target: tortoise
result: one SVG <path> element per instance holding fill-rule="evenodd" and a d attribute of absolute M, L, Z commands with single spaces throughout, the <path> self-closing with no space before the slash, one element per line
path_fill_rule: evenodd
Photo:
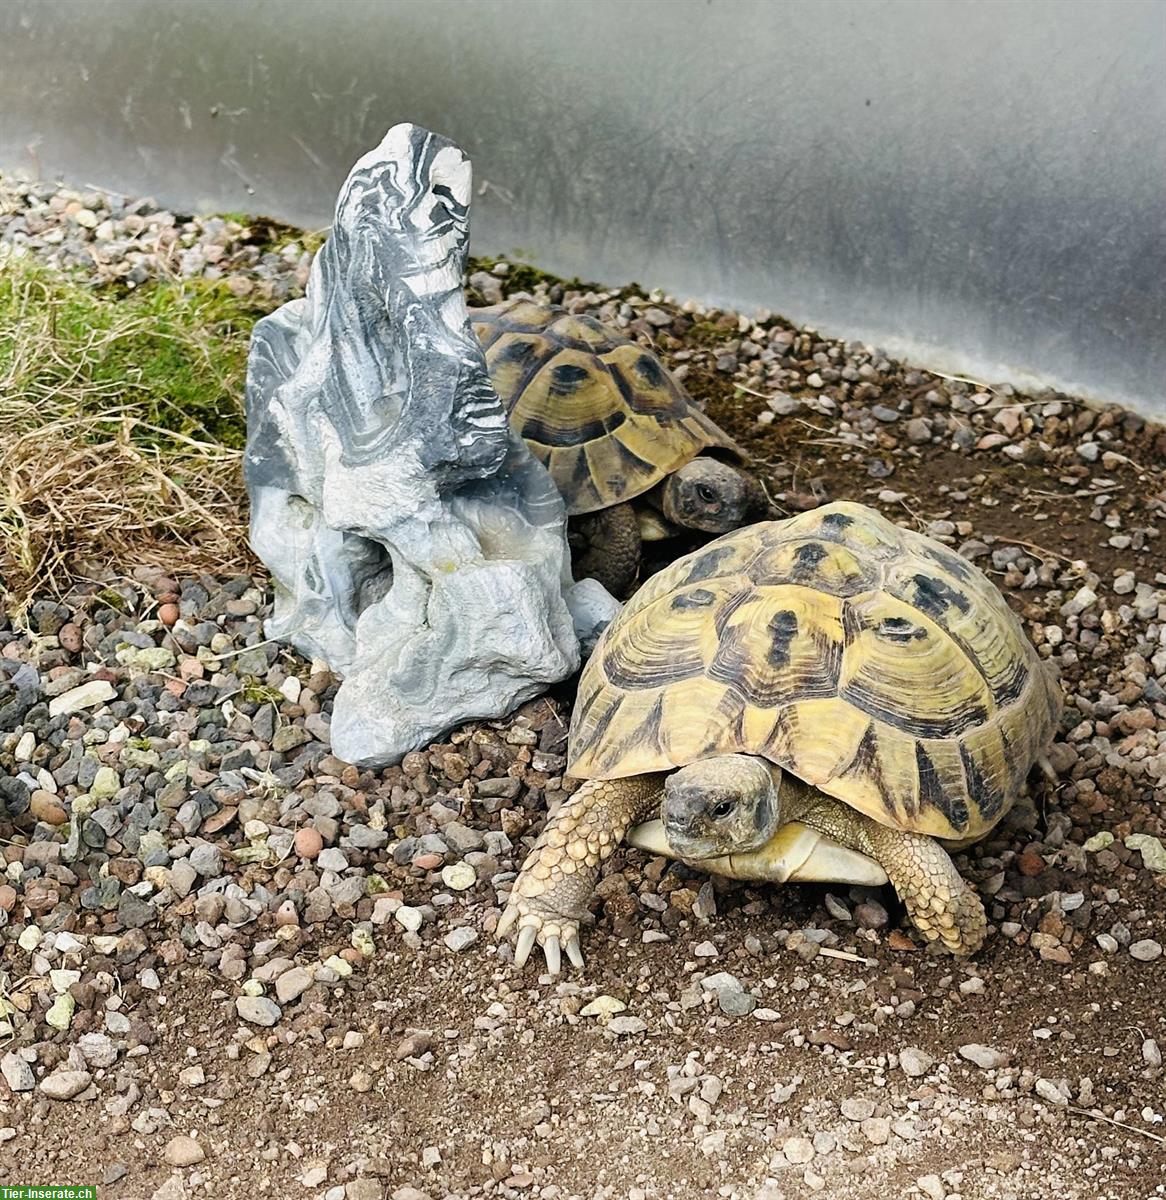
<path fill-rule="evenodd" d="M 548 470 L 566 503 L 577 572 L 597 578 L 614 596 L 625 597 L 638 576 L 643 541 L 663 539 L 686 529 L 718 535 L 764 514 L 768 503 L 760 485 L 744 468 L 748 460 L 744 451 L 699 409 L 655 354 L 589 317 L 521 298 L 470 311 L 473 330 L 484 348 L 489 377 L 507 409 L 512 425 Z"/>
<path fill-rule="evenodd" d="M 986 916 L 979 897 L 957 872 L 946 850 L 984 836 L 1009 809 L 1035 762 L 1051 773 L 1044 755 L 1059 720 L 1062 694 L 1052 669 L 1037 654 L 999 591 L 974 565 L 933 540 L 895 525 L 862 504 L 834 503 L 785 521 L 759 523 L 733 532 L 674 562 L 647 582 L 605 631 L 583 672 L 569 733 L 568 773 L 584 782 L 548 822 L 515 882 L 497 933 L 519 930 L 515 962 L 522 965 L 537 938 L 554 974 L 563 948 L 581 966 L 578 932 L 601 864 L 632 827 L 659 811 L 661 820 L 634 831 L 632 842 L 738 878 L 893 884 L 919 932 L 959 956 L 976 952 L 986 933 Z"/>

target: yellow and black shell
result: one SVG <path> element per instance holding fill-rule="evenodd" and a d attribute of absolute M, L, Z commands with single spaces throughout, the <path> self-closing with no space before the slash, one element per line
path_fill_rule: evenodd
<path fill-rule="evenodd" d="M 699 410 L 655 354 L 589 318 L 526 300 L 513 300 L 495 306 L 471 310 L 472 329 L 484 348 L 490 378 L 508 411 L 511 423 L 552 476 L 572 515 L 596 511 L 639 496 L 706 450 L 718 451 L 733 462 L 745 461 L 742 449 Z"/>
<path fill-rule="evenodd" d="M 570 732 L 568 772 L 579 778 L 617 778 L 670 770 L 721 753 L 758 754 L 884 824 L 953 841 L 981 837 L 1008 810 L 1031 767 L 1052 740 L 1062 704 L 1059 682 L 1037 654 L 998 589 L 974 565 L 931 539 L 898 527 L 865 506 L 837 502 L 786 521 L 761 523 L 734 531 L 671 564 L 644 584 L 605 632 L 582 675 Z"/>

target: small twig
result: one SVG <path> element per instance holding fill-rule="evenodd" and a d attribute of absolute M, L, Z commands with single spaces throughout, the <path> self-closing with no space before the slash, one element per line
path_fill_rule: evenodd
<path fill-rule="evenodd" d="M 769 394 L 766 394 L 747 387 L 739 382 L 733 385 L 735 390 L 767 401 L 773 397 Z"/>
<path fill-rule="evenodd" d="M 878 966 L 877 960 L 868 958 L 850 952 L 837 950 L 826 947 L 820 947 L 819 952 L 820 956 L 871 966 Z"/>
<path fill-rule="evenodd" d="M 927 373 L 945 380 L 953 382 L 961 382 L 971 384 L 994 395 L 997 394 L 997 390 L 983 381 L 968 377 L 951 374 L 947 374 L 934 370 L 928 369 Z"/>
<path fill-rule="evenodd" d="M 223 659 L 232 657 L 243 654 L 250 650 L 263 646 L 276 643 L 278 639 L 267 639 L 235 650 L 218 653 L 212 652 L 213 657 L 217 659 Z"/>
<path fill-rule="evenodd" d="M 1098 1111 L 1094 1110 L 1088 1110 L 1071 1105 L 1066 1105 L 1067 1110 L 1076 1114 L 1095 1120 L 1107 1123 L 1125 1130 L 1145 1137 L 1159 1144 L 1166 1145 L 1166 1137 L 1153 1133 L 1149 1131 L 1106 1116 Z"/>

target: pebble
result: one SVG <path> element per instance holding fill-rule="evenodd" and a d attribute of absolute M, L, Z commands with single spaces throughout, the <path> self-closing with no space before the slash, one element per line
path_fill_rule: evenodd
<path fill-rule="evenodd" d="M 604 1018 L 626 1011 L 627 1005 L 617 998 L 606 994 L 600 994 L 581 1008 L 580 1015 L 586 1017 L 594 1016 Z"/>
<path fill-rule="evenodd" d="M 323 838 L 317 829 L 311 826 L 304 826 L 296 831 L 293 842 L 295 852 L 299 857 L 310 860 L 316 859 L 320 854 L 324 846 Z"/>
<path fill-rule="evenodd" d="M 888 1142 L 891 1132 L 891 1122 L 889 1118 L 883 1117 L 869 1117 L 861 1121 L 860 1128 L 865 1138 L 873 1145 L 883 1145 Z"/>
<path fill-rule="evenodd" d="M 54 717 L 76 713 L 88 708 L 96 707 L 116 698 L 117 693 L 112 684 L 101 678 L 79 686 L 51 699 L 49 703 L 49 716 Z"/>
<path fill-rule="evenodd" d="M 401 905 L 393 915 L 395 920 L 408 932 L 415 933 L 420 929 L 424 921 L 424 914 L 417 908 L 405 905 Z"/>
<path fill-rule="evenodd" d="M 468 926 L 460 926 L 450 931 L 443 939 L 445 945 L 451 950 L 457 952 L 463 951 L 478 940 L 479 935 L 476 930 Z"/>
<path fill-rule="evenodd" d="M 90 1032 L 82 1035 L 78 1040 L 77 1045 L 87 1065 L 95 1069 L 103 1069 L 113 1066 L 117 1060 L 118 1052 L 113 1040 L 105 1034 L 97 1032 Z"/>
<path fill-rule="evenodd" d="M 782 1147 L 782 1152 L 789 1163 L 796 1165 L 805 1165 L 813 1160 L 815 1153 L 812 1142 L 805 1137 L 795 1136 L 786 1139 Z"/>
<path fill-rule="evenodd" d="M 275 980 L 275 989 L 277 1000 L 281 1006 L 292 1002 L 297 999 L 313 985 L 313 973 L 304 966 L 295 966 L 280 974 Z M 279 1019 L 280 1012 L 276 1011 L 275 1021 Z"/>
<path fill-rule="evenodd" d="M 757 1006 L 756 998 L 745 991 L 737 977 L 727 972 L 719 972 L 704 977 L 701 982 L 702 989 L 716 996 L 721 1011 L 730 1016 L 744 1016 L 752 1012 Z"/>
<path fill-rule="evenodd" d="M 934 1057 L 926 1051 L 914 1046 L 906 1046 L 899 1051 L 899 1061 L 901 1069 L 908 1077 L 917 1078 L 926 1075 L 931 1069 L 935 1062 Z"/>
<path fill-rule="evenodd" d="M 1129 954 L 1135 959 L 1142 962 L 1153 962 L 1162 956 L 1163 950 L 1162 946 L 1158 941 L 1151 939 L 1143 939 L 1133 943 L 1129 947 Z"/>
<path fill-rule="evenodd" d="M 221 850 L 218 846 L 208 842 L 201 842 L 193 848 L 189 856 L 189 864 L 200 877 L 207 878 L 215 878 L 223 872 L 223 855 Z"/>
<path fill-rule="evenodd" d="M 15 1053 L 9 1052 L 0 1061 L 0 1072 L 13 1092 L 22 1092 L 32 1090 L 35 1085 L 35 1078 L 31 1065 Z"/>
<path fill-rule="evenodd" d="M 261 996 L 241 996 L 236 999 L 236 1009 L 240 1018 L 250 1023 L 266 1027 L 274 1026 L 279 1020 L 282 1014 L 279 1006 L 269 998 Z"/>
<path fill-rule="evenodd" d="M 632 1035 L 644 1032 L 647 1028 L 646 1022 L 641 1018 L 630 1015 L 614 1016 L 607 1024 L 607 1028 L 618 1035 Z"/>
<path fill-rule="evenodd" d="M 987 1045 L 972 1043 L 959 1046 L 958 1051 L 961 1057 L 983 1070 L 997 1069 L 1007 1065 L 1010 1059 L 1010 1055 Z"/>
<path fill-rule="evenodd" d="M 1139 834 L 1130 834 L 1125 839 L 1125 846 L 1140 853 L 1144 867 L 1148 870 L 1157 873 L 1166 873 L 1166 847 L 1160 839 L 1151 835 Z"/>
<path fill-rule="evenodd" d="M 1043 1077 L 1037 1079 L 1034 1086 L 1037 1094 L 1048 1102 L 1058 1105 L 1064 1105 L 1068 1104 L 1070 1097 L 1066 1095 L 1056 1083 Z"/>
<path fill-rule="evenodd" d="M 180 1174 L 174 1173 L 151 1194 L 151 1200 L 189 1200 L 189 1195 L 183 1178 Z"/>
<path fill-rule="evenodd" d="M 163 1154 L 166 1162 L 175 1167 L 188 1167 L 203 1161 L 206 1156 L 203 1148 L 198 1141 L 188 1135 L 177 1135 L 166 1144 Z"/>
<path fill-rule="evenodd" d="M 58 1030 L 67 1030 L 71 1025 L 76 1007 L 75 997 L 70 992 L 65 992 L 57 996 L 45 1014 L 45 1023 Z"/>
<path fill-rule="evenodd" d="M 77 1097 L 88 1088 L 91 1082 L 90 1072 L 83 1070 L 59 1069 L 42 1079 L 38 1089 L 52 1100 L 67 1101 Z"/>
<path fill-rule="evenodd" d="M 473 887 L 477 880 L 476 874 L 473 868 L 466 863 L 461 862 L 442 867 L 441 878 L 445 886 L 455 891 L 463 891 Z"/>

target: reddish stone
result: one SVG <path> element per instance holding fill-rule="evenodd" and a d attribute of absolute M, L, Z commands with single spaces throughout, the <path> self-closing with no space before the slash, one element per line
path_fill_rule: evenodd
<path fill-rule="evenodd" d="M 81 630 L 75 623 L 69 622 L 62 626 L 58 632 L 58 639 L 61 647 L 70 653 L 76 653 L 81 650 L 83 643 Z"/>
<path fill-rule="evenodd" d="M 1026 851 L 1017 857 L 1016 864 L 1021 873 L 1030 877 L 1036 877 L 1043 873 L 1047 867 L 1041 856 L 1032 851 Z"/>
<path fill-rule="evenodd" d="M 412 866 L 420 870 L 429 871 L 438 869 L 444 861 L 442 856 L 435 853 L 424 853 L 414 857 L 412 861 Z"/>
<path fill-rule="evenodd" d="M 201 830 L 208 836 L 221 831 L 233 822 L 237 815 L 237 807 L 224 807 L 206 819 Z M 195 782 L 200 784 L 204 781 L 198 779 L 192 774 L 192 778 L 195 778 Z"/>
<path fill-rule="evenodd" d="M 124 857 L 110 860 L 107 866 L 108 873 L 117 879 L 125 886 L 130 887 L 141 881 L 143 866 L 137 859 Z"/>
<path fill-rule="evenodd" d="M 32 792 L 30 803 L 30 811 L 34 818 L 54 826 L 63 825 L 69 819 L 67 814 L 54 794 L 38 789 Z"/>
<path fill-rule="evenodd" d="M 176 623 L 180 615 L 178 606 L 173 603 L 166 603 L 159 606 L 157 612 L 158 618 L 165 626 L 170 627 Z"/>
<path fill-rule="evenodd" d="M 304 826 L 296 832 L 294 840 L 294 847 L 297 854 L 302 858 L 313 860 L 319 855 L 324 846 L 322 835 L 313 826 Z"/>

